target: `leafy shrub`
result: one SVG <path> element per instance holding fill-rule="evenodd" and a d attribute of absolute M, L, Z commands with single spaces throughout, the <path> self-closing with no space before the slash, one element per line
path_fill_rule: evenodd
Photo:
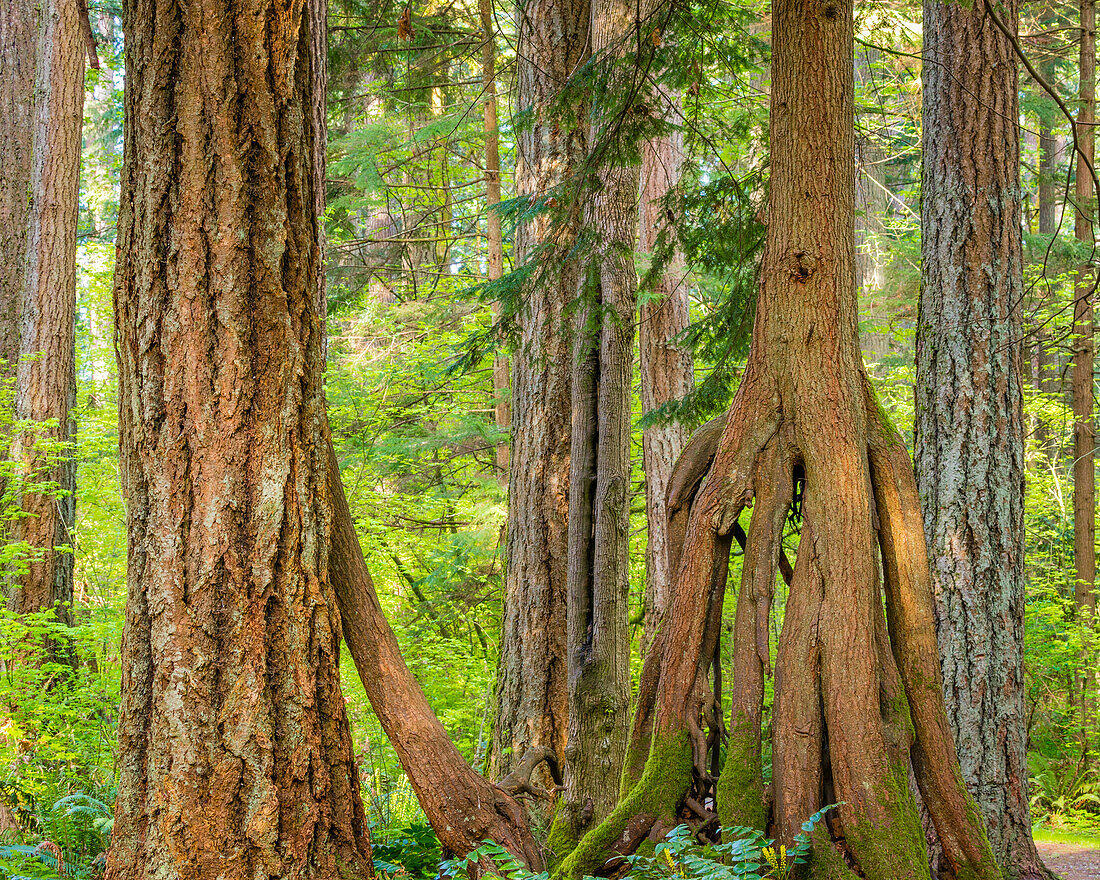
<path fill-rule="evenodd" d="M 393 837 L 372 840 L 375 870 L 382 877 L 401 877 L 429 879 L 435 876 L 442 857 L 442 848 L 433 830 L 426 823 L 408 823 L 392 831 Z"/>

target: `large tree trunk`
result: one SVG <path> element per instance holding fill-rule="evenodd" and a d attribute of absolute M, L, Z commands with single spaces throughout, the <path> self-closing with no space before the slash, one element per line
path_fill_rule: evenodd
<path fill-rule="evenodd" d="M 1075 602 L 1079 623 L 1087 636 L 1095 629 L 1096 534 L 1095 437 L 1093 418 L 1094 326 L 1092 295 L 1096 286 L 1096 266 L 1087 264 L 1082 266 L 1076 287 L 1073 321 L 1073 373 L 1072 396 L 1074 419 L 1073 502 L 1074 518 Z M 1079 112 L 1076 125 L 1078 146 L 1082 154 L 1077 157 L 1075 201 L 1075 232 L 1077 239 L 1091 250 L 1095 245 L 1096 194 L 1089 169 L 1095 154 L 1095 0 L 1080 0 Z M 1081 752 L 1085 759 L 1094 745 L 1093 734 L 1096 717 L 1095 680 L 1085 661 L 1087 647 L 1075 679 Z"/>
<path fill-rule="evenodd" d="M 512 363 L 512 438 L 507 535 L 507 564 L 491 772 L 494 779 L 509 774 L 528 749 L 550 748 L 560 758 L 564 754 L 567 725 L 565 629 L 570 436 L 571 350 L 564 308 L 576 298 L 580 273 L 570 249 L 575 236 L 575 222 L 561 214 L 569 196 L 564 192 L 585 159 L 585 136 L 581 120 L 563 120 L 558 92 L 588 56 L 588 3 L 584 0 L 531 0 L 518 6 L 516 110 L 531 112 L 532 120 L 517 133 L 516 192 L 544 210 L 516 230 L 514 263 L 530 272 L 523 286 L 517 318 L 521 338 Z"/>
<path fill-rule="evenodd" d="M 716 792 L 724 824 L 753 824 L 789 841 L 809 814 L 830 802 L 840 803 L 828 825 L 833 841 L 820 831 L 809 874 L 824 879 L 852 875 L 840 853 L 868 880 L 929 878 L 924 838 L 908 780 L 910 763 L 957 877 L 994 879 L 999 876 L 975 807 L 962 782 L 942 701 L 927 560 L 912 469 L 904 446 L 879 409 L 863 367 L 858 344 L 854 246 L 853 5 L 845 0 L 773 0 L 772 151 L 768 227 L 752 351 L 707 477 L 693 503 L 672 598 L 657 640 L 644 666 L 625 778 L 638 780 L 605 823 L 585 836 L 562 869 L 569 877 L 601 869 L 609 851 L 621 852 L 677 823 L 680 803 L 695 809 Z M 720 631 L 729 550 L 741 510 L 753 506 L 735 622 L 733 716 L 725 765 L 715 787 L 707 752 L 718 743 L 703 730 L 717 712 L 707 672 Z M 761 773 L 761 710 L 769 658 L 768 621 L 783 528 L 797 484 L 801 485 L 802 534 L 775 665 L 771 798 L 766 799 Z"/>
<path fill-rule="evenodd" d="M 549 841 L 556 857 L 561 857 L 590 825 L 605 818 L 616 804 L 626 746 L 630 697 L 630 651 L 628 634 L 630 457 L 633 344 L 637 281 L 633 260 L 637 223 L 639 167 L 614 160 L 616 140 L 625 136 L 621 128 L 623 92 L 630 87 L 624 53 L 636 49 L 635 65 L 644 67 L 642 34 L 635 24 L 636 8 L 622 0 L 593 0 L 590 12 L 590 37 L 596 74 L 589 137 L 591 174 L 573 195 L 583 201 L 580 211 L 587 270 L 578 287 L 574 334 L 567 591 L 567 637 L 569 720 L 564 793 Z"/>
<path fill-rule="evenodd" d="M 1024 435 L 1021 386 L 1023 289 L 1020 214 L 1017 63 L 1009 41 L 990 21 L 983 6 L 925 0 L 924 37 L 926 52 L 942 61 L 924 70 L 923 273 L 917 341 L 916 468 L 931 566 L 936 625 L 946 706 L 964 779 L 981 811 L 997 861 L 1010 876 L 1045 876 L 1032 839 L 1028 798 L 1023 666 L 1024 582 Z M 1015 6 L 1000 7 L 1010 26 L 1015 26 Z"/>
<path fill-rule="evenodd" d="M 24 231 L 11 230 L 3 235 L 14 246 L 3 254 L 13 262 L 0 270 L 5 277 L 1 307 L 12 320 L 0 334 L 5 358 L 9 347 L 18 355 L 16 370 L 15 417 L 31 426 L 15 438 L 13 453 L 19 478 L 24 484 L 50 481 L 50 491 L 24 491 L 21 497 L 23 516 L 15 522 L 13 539 L 27 542 L 32 556 L 27 571 L 15 588 L 11 603 L 17 612 L 36 612 L 58 604 L 58 618 L 70 621 L 73 586 L 73 557 L 71 549 L 75 512 L 75 461 L 68 446 L 74 433 L 70 415 L 75 396 L 75 262 L 78 215 L 85 40 L 76 3 L 48 0 L 29 11 L 31 27 L 19 35 L 29 40 L 12 48 L 32 59 L 34 98 L 30 115 L 15 107 L 12 121 L 29 124 L 30 154 L 26 153 L 27 137 L 11 131 L 14 160 L 29 160 L 27 167 L 14 169 L 13 178 L 23 185 L 24 210 L 11 210 L 13 222 L 22 214 Z M 27 99 L 21 83 L 13 85 L 17 100 Z"/>
<path fill-rule="evenodd" d="M 640 308 L 639 351 L 642 409 L 647 413 L 686 396 L 694 387 L 691 351 L 676 340 L 689 325 L 689 290 L 682 258 L 678 249 L 651 291 L 652 295 Z M 646 496 L 647 527 L 643 654 L 648 652 L 667 603 L 674 574 L 670 557 L 667 497 L 673 467 L 687 441 L 687 431 L 681 423 L 673 422 L 644 428 L 642 446 Z M 642 253 L 652 252 L 663 229 L 671 234 L 662 199 L 679 184 L 683 155 L 683 134 L 677 129 L 645 143 L 642 155 L 638 250 Z M 670 120 L 679 101 L 661 90 L 656 96 L 660 109 Z"/>
<path fill-rule="evenodd" d="M 34 0 L 11 0 L 0 5 L 0 154 L 4 157 L 5 169 L 0 178 L 0 360 L 0 375 L 8 379 L 14 378 L 19 354 L 19 324 L 26 266 L 34 140 L 34 94 L 36 79 L 35 48 L 38 44 L 39 18 L 35 11 L 38 5 Z"/>
<path fill-rule="evenodd" d="M 317 291 L 320 262 L 314 153 L 325 148 L 313 112 L 319 79 L 315 21 L 306 3 L 287 9 L 263 0 L 214 0 L 185 6 L 153 0 L 130 0 L 124 6 L 127 120 L 115 290 L 122 469 L 129 537 L 127 622 L 124 634 L 119 789 L 107 878 L 127 878 L 341 878 L 372 875 L 369 839 L 338 669 L 340 621 L 329 573 L 328 464 Z"/>

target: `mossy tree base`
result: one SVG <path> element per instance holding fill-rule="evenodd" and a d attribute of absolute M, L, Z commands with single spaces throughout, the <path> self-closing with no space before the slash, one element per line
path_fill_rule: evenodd
<path fill-rule="evenodd" d="M 567 878 L 609 871 L 608 859 L 673 825 L 690 809 L 704 826 L 714 827 L 711 798 L 724 822 L 758 827 L 783 841 L 792 841 L 806 818 L 832 802 L 827 832 L 805 874 L 824 880 L 856 875 L 871 880 L 930 880 L 925 840 L 909 781 L 910 766 L 955 878 L 1000 880 L 982 824 L 962 781 L 943 705 L 923 523 L 908 453 L 874 398 L 859 349 L 854 257 L 853 17 L 852 0 L 773 0 L 772 161 L 767 233 L 751 352 L 740 387 L 721 430 L 710 424 L 689 446 L 671 481 L 669 504 L 676 579 L 659 633 L 644 665 L 620 805 L 609 818 L 584 836 L 558 871 Z M 725 769 L 716 781 L 711 759 L 721 723 L 709 673 L 720 635 L 730 548 L 742 510 L 752 507 L 734 626 L 732 691 L 733 721 Z M 772 782 L 765 790 L 760 769 L 764 689 L 772 673 L 775 697 L 771 721 Z M 773 672 L 769 630 L 776 573 L 781 568 L 790 586 Z M 795 497 L 800 498 L 801 540 L 793 569 L 785 563 L 780 540 Z"/>

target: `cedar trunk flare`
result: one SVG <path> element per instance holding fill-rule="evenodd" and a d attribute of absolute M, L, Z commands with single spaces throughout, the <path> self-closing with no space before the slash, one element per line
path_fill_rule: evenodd
<path fill-rule="evenodd" d="M 546 209 L 517 228 L 513 258 L 518 267 L 537 259 L 537 266 L 523 288 L 517 320 L 521 338 L 512 360 L 511 461 L 509 471 L 506 577 L 490 776 L 499 779 L 511 772 L 529 749 L 551 748 L 560 761 L 566 744 L 567 716 L 565 637 L 570 435 L 571 351 L 565 307 L 576 298 L 579 275 L 577 259 L 569 253 L 575 237 L 575 222 Z M 541 199 L 566 204 L 564 191 L 586 156 L 583 126 L 562 123 L 558 92 L 588 56 L 588 0 L 531 0 L 517 7 L 516 110 L 531 111 L 532 121 L 517 132 L 516 192 L 536 205 Z"/>
<path fill-rule="evenodd" d="M 19 94 L 27 85 L 12 82 L 17 98 L 29 101 L 2 124 L 6 130 L 10 119 L 30 126 L 21 138 L 11 131 L 14 161 L 28 164 L 13 171 L 14 184 L 23 183 L 21 210 L 8 208 L 13 225 L 22 215 L 23 229 L 10 228 L 0 233 L 5 243 L 0 258 L 12 260 L 0 268 L 0 317 L 5 321 L 1 354 L 9 361 L 3 373 L 16 376 L 15 417 L 35 427 L 15 438 L 13 453 L 22 479 L 32 483 L 49 480 L 62 494 L 26 492 L 21 497 L 23 516 L 13 524 L 13 540 L 26 541 L 34 554 L 11 599 L 15 612 L 38 612 L 60 603 L 58 618 L 70 622 L 73 591 L 73 557 L 71 548 L 75 511 L 75 462 L 69 450 L 56 444 L 69 444 L 73 431 L 70 415 L 75 397 L 75 357 L 76 253 L 85 43 L 77 4 L 46 0 L 23 13 L 30 17 L 23 35 L 4 24 L 4 39 L 21 36 L 28 41 L 10 47 L 32 60 L 34 97 Z M 18 76 L 21 59 L 13 69 Z"/>
<path fill-rule="evenodd" d="M 124 636 L 119 789 L 107 877 L 205 879 L 370 877 L 374 873 L 358 775 L 338 672 L 340 619 L 329 575 L 328 456 L 322 378 L 322 326 L 316 311 L 321 255 L 318 233 L 316 151 L 325 149 L 313 109 L 320 88 L 316 9 L 261 0 L 207 0 L 200 4 L 131 0 L 124 4 L 126 132 L 115 288 L 122 474 L 128 509 L 128 602 Z"/>
<path fill-rule="evenodd" d="M 976 807 L 963 784 L 943 704 L 927 557 L 914 478 L 905 446 L 879 409 L 863 367 L 858 343 L 854 258 L 853 20 L 851 0 L 773 0 L 772 171 L 766 244 L 752 350 L 705 481 L 693 500 L 670 605 L 643 671 L 624 779 L 628 790 L 610 818 L 584 838 L 561 869 L 569 877 L 604 869 L 608 853 L 621 853 L 677 824 L 683 807 L 710 823 L 705 797 L 716 795 L 722 823 L 762 828 L 789 842 L 807 816 L 828 803 L 839 804 L 817 838 L 810 875 L 819 878 L 858 875 L 873 880 L 928 880 L 926 845 L 909 780 L 910 765 L 957 878 L 999 878 Z M 716 780 L 709 759 L 717 737 L 716 705 L 708 673 L 718 637 L 730 545 L 738 530 L 738 515 L 751 504 L 752 510 L 735 624 L 732 716 L 725 766 Z M 768 620 L 783 527 L 797 484 L 801 485 L 803 527 L 776 661 L 770 798 L 761 777 L 761 716 L 768 661 Z M 674 476 L 673 487 L 697 484 Z M 673 497 L 673 513 L 688 499 Z"/>
<path fill-rule="evenodd" d="M 983 5 L 925 0 L 923 21 L 926 55 L 940 60 L 924 71 L 923 275 L 916 353 L 916 466 L 931 566 L 936 623 L 945 700 L 963 776 L 982 813 L 998 864 L 1013 877 L 1047 877 L 1032 840 L 1028 795 L 1023 668 L 1024 584 L 1024 430 L 1021 382 L 1023 289 L 1020 214 L 1017 60 L 1007 37 L 991 22 Z M 1016 24 L 1015 3 L 998 7 L 1011 28 Z"/>

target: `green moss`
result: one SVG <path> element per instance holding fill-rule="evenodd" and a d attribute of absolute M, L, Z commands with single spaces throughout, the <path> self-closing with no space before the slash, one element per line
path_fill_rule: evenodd
<path fill-rule="evenodd" d="M 568 818 L 564 803 L 564 798 L 559 798 L 549 833 L 545 843 L 547 868 L 552 874 L 563 860 L 572 853 L 578 842 L 576 824 Z"/>
<path fill-rule="evenodd" d="M 674 735 L 662 738 L 656 736 L 640 780 L 609 816 L 595 828 L 587 832 L 554 872 L 556 880 L 577 880 L 586 875 L 594 875 L 604 864 L 611 846 L 622 834 L 628 821 L 638 815 L 647 814 L 673 821 L 675 809 L 688 790 L 692 776 L 691 744 L 686 730 Z"/>
<path fill-rule="evenodd" d="M 846 840 L 866 878 L 873 880 L 929 880 L 929 859 L 926 842 L 915 801 L 909 786 L 907 767 L 898 762 L 893 762 L 886 777 L 873 794 L 881 811 L 885 813 L 885 820 L 876 822 L 866 821 L 845 822 Z"/>
<path fill-rule="evenodd" d="M 717 799 L 719 816 L 722 826 L 743 826 L 765 831 L 767 824 L 759 731 L 755 724 L 742 713 L 738 713 L 732 724 L 725 762 L 717 786 Z"/>
<path fill-rule="evenodd" d="M 812 850 L 803 874 L 816 880 L 856 880 L 857 876 L 848 866 L 840 852 L 831 840 L 825 824 L 822 822 L 815 827 L 812 837 Z"/>

